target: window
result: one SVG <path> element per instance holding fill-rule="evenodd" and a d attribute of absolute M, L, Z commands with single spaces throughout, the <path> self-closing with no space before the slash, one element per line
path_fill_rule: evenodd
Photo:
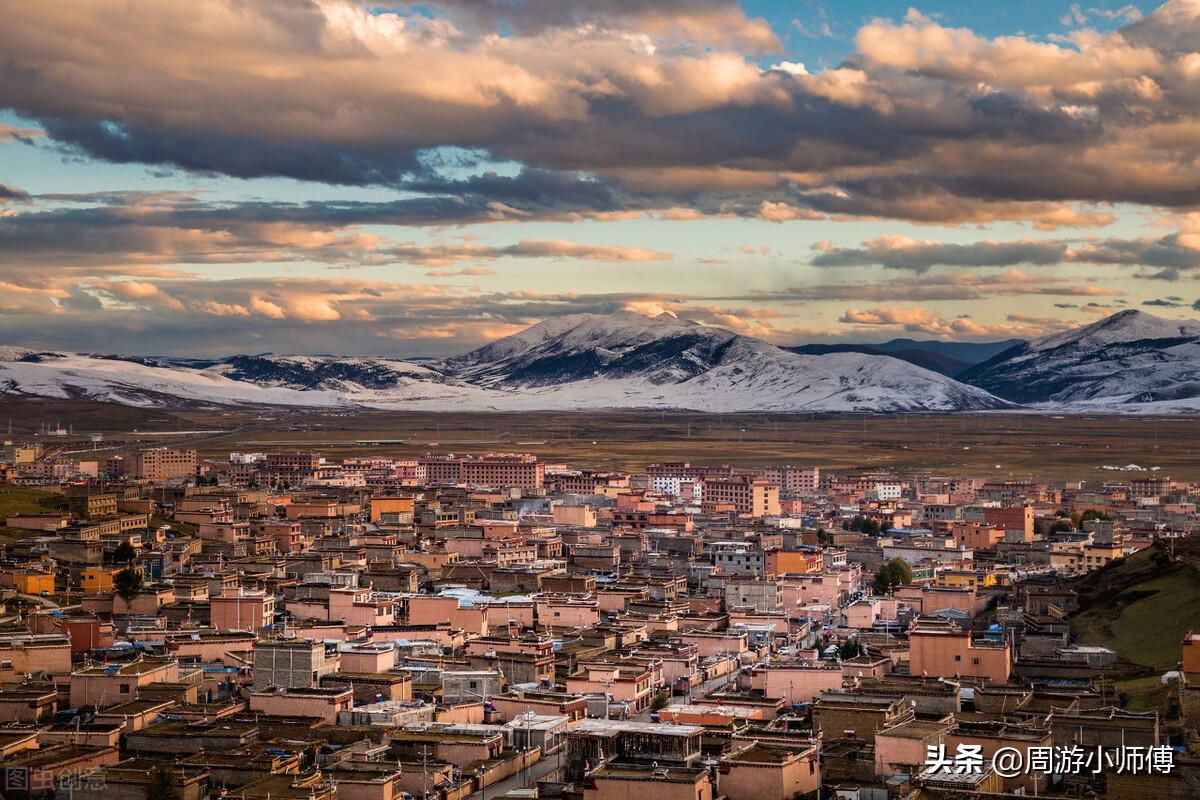
<path fill-rule="evenodd" d="M 977 666 L 980 665 L 980 659 L 978 658 L 973 658 L 972 661 L 973 665 Z"/>
<path fill-rule="evenodd" d="M 962 660 L 962 656 L 956 654 L 955 657 L 954 656 L 956 662 L 960 662 Z"/>
<path fill-rule="evenodd" d="M 126 694 L 130 693 L 130 685 L 125 683 L 119 684 L 119 692 L 122 694 Z"/>
<path fill-rule="evenodd" d="M 477 689 L 478 685 L 476 681 L 470 681 L 469 684 L 468 688 L 471 689 Z"/>

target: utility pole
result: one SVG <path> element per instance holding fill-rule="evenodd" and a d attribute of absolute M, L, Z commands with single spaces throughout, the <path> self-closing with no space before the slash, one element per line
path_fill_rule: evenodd
<path fill-rule="evenodd" d="M 531 749 L 529 722 L 531 714 L 527 703 L 524 714 L 525 728 L 525 735 L 524 750 L 522 766 L 522 786 L 528 785 L 528 768 L 529 764 L 528 760 Z"/>
<path fill-rule="evenodd" d="M 428 758 L 430 754 L 428 746 L 421 749 L 423 781 L 423 787 L 422 800 L 425 800 L 428 796 Z"/>

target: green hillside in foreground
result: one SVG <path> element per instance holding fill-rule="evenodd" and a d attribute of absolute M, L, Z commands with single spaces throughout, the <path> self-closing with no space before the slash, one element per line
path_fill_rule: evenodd
<path fill-rule="evenodd" d="M 52 512 L 65 511 L 67 507 L 67 497 L 61 493 L 28 487 L 0 486 L 0 545 L 9 544 L 19 539 L 34 535 L 40 532 L 21 529 L 2 527 L 5 518 L 11 515 L 29 515 Z"/>
<path fill-rule="evenodd" d="M 1071 620 L 1073 634 L 1082 642 L 1110 647 L 1122 660 L 1160 671 L 1172 669 L 1181 659 L 1181 639 L 1189 628 L 1200 629 L 1200 544 L 1186 539 L 1165 546 L 1160 543 L 1081 578 L 1072 586 L 1079 594 L 1080 610 Z"/>

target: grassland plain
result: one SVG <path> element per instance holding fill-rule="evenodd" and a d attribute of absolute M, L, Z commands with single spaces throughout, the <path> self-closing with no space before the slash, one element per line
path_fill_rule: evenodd
<path fill-rule="evenodd" d="M 1200 416 L 1045 415 L 1025 413 L 846 415 L 794 414 L 712 414 L 660 411 L 583 412 L 433 412 L 301 411 L 272 408 L 197 410 L 142 410 L 85 401 L 48 401 L 0 395 L 0 424 L 10 422 L 12 439 L 29 440 L 49 421 L 73 429 L 74 437 L 54 439 L 54 448 L 84 459 L 90 451 L 98 458 L 148 446 L 191 446 L 204 458 L 225 459 L 230 451 L 317 449 L 330 458 L 374 454 L 412 458 L 427 453 L 532 452 L 547 460 L 612 469 L 637 470 L 658 460 L 688 460 L 700 463 L 730 463 L 742 470 L 787 463 L 842 469 L 886 468 L 907 473 L 972 474 L 1050 481 L 1119 479 L 1133 474 L 1112 469 L 1134 464 L 1185 480 L 1200 480 Z M 103 434 L 104 443 L 89 442 L 89 434 Z"/>
<path fill-rule="evenodd" d="M 714 414 L 645 411 L 600 413 L 439 413 L 417 412 L 321 414 L 178 414 L 201 429 L 234 429 L 230 434 L 201 436 L 195 443 L 202 456 L 222 458 L 231 450 L 315 449 L 331 457 L 377 454 L 414 457 L 430 452 L 478 453 L 498 450 L 531 452 L 551 461 L 633 471 L 660 460 L 688 460 L 701 463 L 729 463 L 745 469 L 788 463 L 845 469 L 884 468 L 908 472 L 969 473 L 1038 480 L 1110 480 L 1129 475 L 1103 467 L 1155 466 L 1176 479 L 1200 480 L 1200 419 L 1193 417 L 1056 416 L 1027 414 L 888 415 Z"/>

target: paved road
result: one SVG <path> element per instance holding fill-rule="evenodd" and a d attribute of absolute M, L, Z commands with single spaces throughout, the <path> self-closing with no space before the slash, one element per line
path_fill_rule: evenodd
<path fill-rule="evenodd" d="M 59 609 L 62 607 L 56 602 L 47 597 L 44 597 L 37 595 L 18 593 L 18 597 L 50 609 Z"/>
<path fill-rule="evenodd" d="M 514 789 L 524 788 L 528 785 L 532 785 L 558 769 L 561 754 L 551 754 L 541 761 L 531 766 L 523 773 L 519 773 L 496 784 L 487 786 L 484 790 L 468 796 L 465 800 L 485 800 L 485 798 L 497 798 Z"/>
<path fill-rule="evenodd" d="M 722 687 L 737 677 L 737 672 L 717 677 L 703 683 L 693 688 L 689 695 L 672 695 L 668 702 L 667 707 L 687 705 L 693 701 L 702 697 L 709 692 Z M 630 718 L 637 721 L 649 721 L 651 712 L 647 711 Z"/>

